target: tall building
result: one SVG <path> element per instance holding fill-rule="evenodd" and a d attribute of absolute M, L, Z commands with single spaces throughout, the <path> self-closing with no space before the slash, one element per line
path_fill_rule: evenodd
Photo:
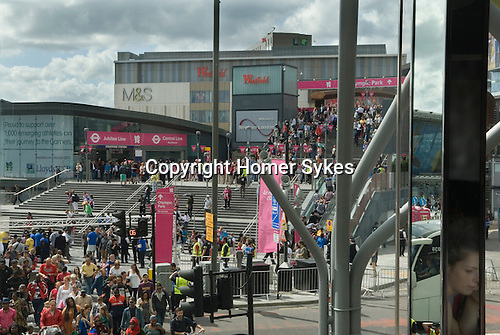
<path fill-rule="evenodd" d="M 114 104 L 116 108 L 139 111 L 170 116 L 207 124 L 212 123 L 212 75 L 212 51 L 182 51 L 180 52 L 147 52 L 138 55 L 130 52 L 119 52 L 115 64 Z M 249 50 L 233 51 L 220 51 L 219 77 L 220 81 L 219 106 L 219 117 L 220 127 L 229 130 L 231 126 L 233 67 L 284 64 L 297 68 L 298 107 L 313 107 L 320 104 L 322 99 L 311 95 L 318 90 L 334 89 L 338 75 L 338 46 L 312 46 L 312 35 L 271 32 Z M 397 76 L 397 54 L 387 54 L 385 44 L 359 45 L 357 49 L 356 76 L 361 82 L 359 87 L 366 91 L 370 89 L 383 90 L 387 87 L 395 88 L 396 82 L 390 79 Z"/>

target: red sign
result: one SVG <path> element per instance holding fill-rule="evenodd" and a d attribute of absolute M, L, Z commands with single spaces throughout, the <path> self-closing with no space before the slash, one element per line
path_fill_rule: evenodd
<path fill-rule="evenodd" d="M 243 75 L 244 80 L 244 84 L 265 84 L 269 83 L 269 76 L 265 76 L 263 77 L 259 76 L 255 78 L 254 79 L 253 74 L 248 74 L 250 75 Z"/>
<path fill-rule="evenodd" d="M 187 146 L 187 134 L 173 134 L 151 133 L 137 133 L 115 132 L 93 131 L 87 131 L 87 140 L 90 145 L 112 145 L 135 146 L 143 145 L 158 146 Z"/>
<path fill-rule="evenodd" d="M 195 151 L 197 147 L 197 145 L 191 145 L 193 153 L 194 151 L 195 153 Z"/>
<path fill-rule="evenodd" d="M 297 152 L 299 148 L 299 145 L 293 145 L 293 148 L 294 152 Z"/>
<path fill-rule="evenodd" d="M 213 71 L 208 71 L 208 67 L 197 67 L 198 77 L 213 77 Z M 225 77 L 226 71 L 228 69 L 221 69 L 219 72 L 219 77 Z"/>
<path fill-rule="evenodd" d="M 273 145 L 268 145 L 269 150 L 272 152 L 273 151 L 275 146 Z"/>
<path fill-rule="evenodd" d="M 251 152 L 255 155 L 257 154 L 259 147 L 257 146 L 252 146 L 251 148 Z"/>
<path fill-rule="evenodd" d="M 241 152 L 242 156 L 243 155 L 246 149 L 246 147 L 244 146 L 239 146 L 239 148 Z"/>
<path fill-rule="evenodd" d="M 171 263 L 172 261 L 173 226 L 174 191 L 174 187 L 169 187 L 165 188 L 157 189 L 156 208 L 155 237 L 156 263 Z"/>
<path fill-rule="evenodd" d="M 360 79 L 356 79 L 355 88 L 363 88 L 386 87 L 393 87 L 397 86 L 397 77 L 388 77 L 386 78 L 378 78 Z M 312 81 L 297 81 L 297 89 L 338 89 L 338 80 L 314 80 Z M 403 82 L 405 77 L 402 77 Z"/>

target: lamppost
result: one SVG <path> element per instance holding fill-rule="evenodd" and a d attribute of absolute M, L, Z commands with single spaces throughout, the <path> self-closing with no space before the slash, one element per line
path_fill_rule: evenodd
<path fill-rule="evenodd" d="M 284 137 L 285 139 L 285 162 L 288 166 L 289 160 L 289 120 L 285 121 Z"/>
<path fill-rule="evenodd" d="M 197 159 L 200 160 L 200 139 L 201 133 L 200 131 L 196 131 L 197 141 Z"/>
<path fill-rule="evenodd" d="M 247 139 L 247 156 L 248 154 L 248 153 L 250 149 L 250 140 L 251 132 L 250 134 L 251 126 L 250 127 L 249 125 L 245 127 L 246 131 Z"/>
<path fill-rule="evenodd" d="M 226 133 L 227 152 L 227 158 L 229 161 L 231 157 L 230 156 L 230 147 L 231 137 L 231 133 L 227 132 L 229 133 Z"/>
<path fill-rule="evenodd" d="M 86 181 L 88 184 L 90 177 L 90 169 L 89 160 L 88 153 L 89 155 L 88 144 L 88 138 L 87 136 L 89 128 L 84 128 L 85 144 L 85 157 L 86 175 Z"/>

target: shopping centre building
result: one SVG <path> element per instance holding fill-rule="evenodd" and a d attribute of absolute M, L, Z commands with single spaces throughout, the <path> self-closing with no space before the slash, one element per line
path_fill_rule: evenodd
<path fill-rule="evenodd" d="M 231 123 L 236 121 L 236 112 L 233 100 L 234 96 L 245 90 L 243 86 L 266 86 L 261 82 L 251 82 L 244 78 L 269 78 L 269 90 L 258 90 L 260 95 L 275 94 L 276 86 L 272 85 L 273 78 L 280 77 L 270 65 L 290 66 L 296 70 L 294 79 L 288 75 L 283 84 L 297 81 L 295 93 L 288 89 L 289 95 L 296 94 L 298 107 L 312 107 L 322 105 L 326 100 L 335 102 L 338 73 L 338 46 L 312 46 L 312 35 L 271 32 L 249 50 L 237 51 L 220 51 L 219 76 L 220 81 L 219 106 L 219 117 L 220 127 L 229 130 L 234 130 Z M 185 52 L 147 52 L 137 55 L 130 52 L 119 52 L 115 65 L 114 103 L 117 108 L 170 116 L 182 119 L 208 124 L 212 123 L 212 76 L 212 51 L 187 51 Z M 358 91 L 357 96 L 362 104 L 367 100 L 392 99 L 396 91 L 397 55 L 387 53 L 385 45 L 375 44 L 373 45 L 359 45 L 357 49 L 356 74 Z M 236 67 L 252 67 L 259 73 L 245 72 L 233 72 Z M 279 110 L 281 116 L 289 113 Z"/>

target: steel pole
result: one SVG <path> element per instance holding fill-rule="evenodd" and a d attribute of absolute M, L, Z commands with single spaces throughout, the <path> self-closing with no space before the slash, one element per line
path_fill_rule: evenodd
<path fill-rule="evenodd" d="M 213 109 L 212 132 L 212 147 L 211 149 L 212 159 L 211 163 L 214 164 L 218 158 L 219 134 L 219 125 L 218 121 L 219 109 L 219 28 L 220 0 L 214 0 L 214 21 L 213 44 Z M 212 203 L 213 225 L 213 233 L 214 241 L 212 244 L 211 269 L 216 272 L 218 271 L 217 262 L 218 249 L 217 236 L 218 189 L 218 172 L 215 165 L 213 165 L 214 171 L 212 178 Z M 211 284 L 215 292 L 215 278 L 211 283 Z"/>
<path fill-rule="evenodd" d="M 339 82 L 338 95 L 338 121 L 337 144 L 338 149 L 337 162 L 344 165 L 352 162 L 352 121 L 353 103 L 355 95 L 356 52 L 357 42 L 358 8 L 359 4 L 357 0 L 340 0 L 339 48 L 338 77 Z M 352 176 L 347 174 L 339 174 L 337 178 L 336 214 L 334 236 L 332 247 L 332 258 L 334 262 L 332 269 L 334 307 L 334 324 L 335 334 L 350 334 L 350 308 L 349 247 L 351 201 L 350 203 Z"/>
<path fill-rule="evenodd" d="M 84 128 L 85 144 L 85 150 L 84 148 L 85 153 L 85 157 L 86 173 L 86 182 L 89 182 L 90 178 L 90 170 L 89 157 L 88 144 L 88 140 L 87 136 L 89 128 Z"/>
<path fill-rule="evenodd" d="M 280 187 L 272 175 L 262 174 L 261 177 L 285 213 L 288 219 L 292 224 L 310 251 L 317 265 L 319 280 L 319 322 L 318 334 L 323 335 L 328 335 L 328 324 L 329 286 L 327 264 L 322 251 L 317 245 L 314 239 L 311 235 L 308 230 L 302 222 L 300 216 L 290 203 Z M 268 152 L 263 151 L 260 155 L 262 162 L 270 162 L 270 158 Z"/>
<path fill-rule="evenodd" d="M 356 335 L 361 334 L 361 287 L 363 275 L 367 265 L 372 255 L 378 248 L 381 244 L 385 242 L 388 238 L 394 234 L 396 221 L 395 218 L 395 214 L 394 214 L 386 221 L 365 240 L 356 255 L 353 261 L 351 271 L 351 293 L 350 291 L 351 313 L 350 322 L 351 330 L 350 334 Z M 401 216 L 402 222 L 404 222 L 408 213 L 408 202 L 399 211 Z"/>
<path fill-rule="evenodd" d="M 397 99 L 396 135 L 395 137 L 396 145 L 396 195 L 395 210 L 396 208 L 395 217 L 396 222 L 395 225 L 395 256 L 396 254 L 395 263 L 395 333 L 399 334 L 399 325 L 400 289 L 399 281 L 400 263 L 400 247 L 399 228 L 401 224 L 399 207 L 401 207 L 400 202 L 401 178 L 401 135 L 402 129 L 401 120 L 402 102 L 401 104 L 402 96 L 401 87 L 402 65 L 402 59 L 403 15 L 403 0 L 399 0 L 399 22 L 398 45 L 398 50 Z"/>
<path fill-rule="evenodd" d="M 152 236 L 151 240 L 152 248 L 152 279 L 156 286 L 156 249 L 155 232 L 156 228 L 155 213 L 156 213 L 155 204 L 152 204 L 151 207 L 152 227 Z"/>

